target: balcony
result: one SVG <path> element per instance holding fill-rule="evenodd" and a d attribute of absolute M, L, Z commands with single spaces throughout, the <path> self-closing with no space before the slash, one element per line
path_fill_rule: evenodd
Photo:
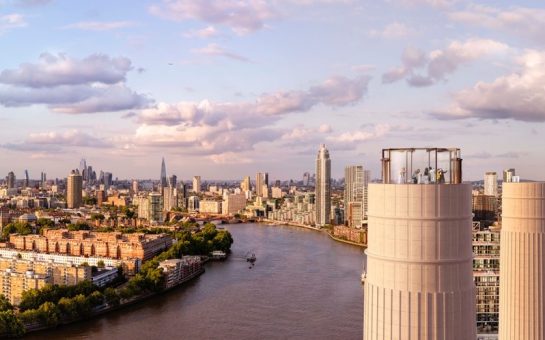
<path fill-rule="evenodd" d="M 393 148 L 393 149 L 382 149 L 382 181 L 386 184 L 457 184 L 462 183 L 462 162 L 460 149 L 456 148 Z"/>

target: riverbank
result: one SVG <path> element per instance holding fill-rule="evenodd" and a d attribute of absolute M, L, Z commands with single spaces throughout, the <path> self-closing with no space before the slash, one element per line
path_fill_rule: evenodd
<path fill-rule="evenodd" d="M 25 334 L 44 332 L 45 331 L 76 323 L 93 319 L 108 313 L 141 303 L 153 297 L 167 293 L 202 275 L 205 271 L 204 266 L 200 270 L 186 277 L 173 286 L 157 292 L 151 292 L 123 301 L 118 306 L 105 304 L 97 307 L 91 312 L 91 314 L 83 318 L 79 318 L 70 320 L 61 320 L 58 325 L 51 326 L 40 324 L 35 324 L 25 325 Z"/>
<path fill-rule="evenodd" d="M 364 248 L 367 248 L 366 244 L 359 243 L 351 241 L 337 237 L 332 234 L 331 230 L 323 228 L 318 228 L 305 225 L 293 222 L 282 221 L 278 221 L 266 219 L 262 219 L 255 223 L 261 223 L 269 225 L 284 225 L 298 227 L 313 230 L 319 232 L 325 232 L 332 239 L 336 241 Z"/>

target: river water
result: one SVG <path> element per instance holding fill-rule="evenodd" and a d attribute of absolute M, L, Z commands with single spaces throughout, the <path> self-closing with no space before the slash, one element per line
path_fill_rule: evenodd
<path fill-rule="evenodd" d="M 362 339 L 363 307 L 362 287 L 360 280 L 364 256 L 361 248 L 336 242 L 323 233 L 296 227 L 249 224 L 224 226 L 232 233 L 234 240 L 231 257 L 223 262 L 208 263 L 204 274 L 186 285 L 136 305 L 90 320 L 52 330 L 28 335 L 30 339 L 261 339 Z M 249 251 L 255 253 L 258 259 L 252 269 L 243 257 Z"/>

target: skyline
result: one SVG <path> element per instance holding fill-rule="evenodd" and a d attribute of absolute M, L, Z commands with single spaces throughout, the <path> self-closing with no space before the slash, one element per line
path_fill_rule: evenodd
<path fill-rule="evenodd" d="M 28 168 L 32 179 L 45 170 L 50 178 L 67 176 L 83 156 L 97 169 L 113 172 L 118 178 L 155 178 L 163 155 L 170 171 L 186 181 L 197 175 L 207 178 L 237 179 L 263 170 L 275 178 L 302 178 L 303 172 L 312 171 L 318 146 L 324 142 L 332 155 L 332 177 L 341 178 L 345 166 L 361 164 L 372 171 L 372 178 L 379 177 L 380 149 L 390 147 L 419 146 L 456 146 L 461 148 L 466 180 L 482 179 L 485 172 L 514 167 L 523 179 L 542 180 L 545 161 L 541 148 L 545 117 L 545 41 L 541 33 L 545 28 L 545 6 L 537 1 L 510 2 L 486 1 L 479 5 L 466 1 L 432 0 L 411 0 L 375 2 L 344 0 L 227 1 L 166 1 L 73 3 L 68 1 L 32 0 L 28 1 L 0 0 L 0 47 L 7 52 L 0 62 L 0 121 L 5 136 L 0 144 L 0 174 L 13 171 L 19 179 Z"/>

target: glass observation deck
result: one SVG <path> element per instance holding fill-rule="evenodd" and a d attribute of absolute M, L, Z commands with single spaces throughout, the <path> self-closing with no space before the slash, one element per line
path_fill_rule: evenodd
<path fill-rule="evenodd" d="M 462 183 L 462 162 L 460 149 L 456 148 L 393 148 L 393 149 L 382 149 L 382 181 L 386 184 L 457 184 Z"/>

